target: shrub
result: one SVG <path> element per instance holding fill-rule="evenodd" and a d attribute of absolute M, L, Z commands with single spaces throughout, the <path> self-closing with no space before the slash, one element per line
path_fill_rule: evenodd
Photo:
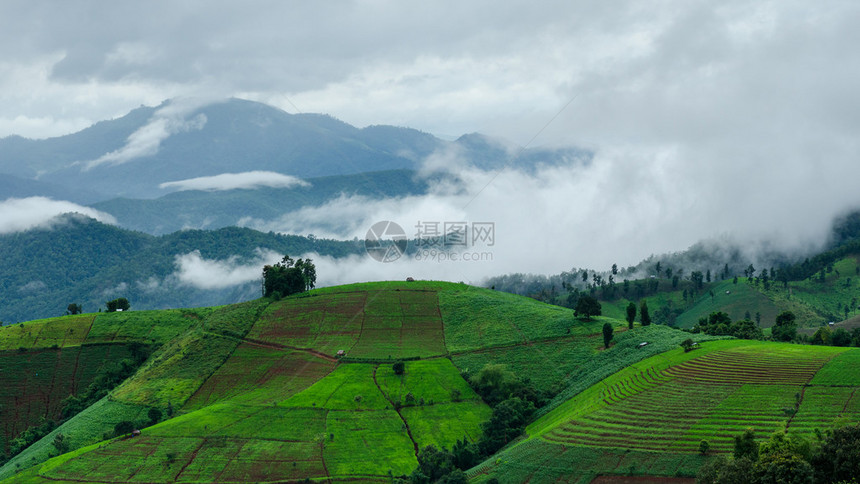
<path fill-rule="evenodd" d="M 149 409 L 148 413 L 148 417 L 150 421 L 150 425 L 153 425 L 157 423 L 161 420 L 163 415 L 161 411 L 157 408 L 154 407 Z"/>
<path fill-rule="evenodd" d="M 683 341 L 682 341 L 680 345 L 683 349 L 685 353 L 692 351 L 694 348 L 694 341 L 690 338 L 688 338 Z"/>
<path fill-rule="evenodd" d="M 114 427 L 114 436 L 119 436 L 124 435 L 131 434 L 135 428 L 134 422 L 125 420 L 117 423 Z"/>

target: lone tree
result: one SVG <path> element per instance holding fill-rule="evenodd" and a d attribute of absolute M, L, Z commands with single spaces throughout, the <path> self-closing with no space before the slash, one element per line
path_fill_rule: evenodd
<path fill-rule="evenodd" d="M 72 303 L 68 305 L 67 309 L 67 313 L 71 315 L 75 315 L 83 313 L 82 312 L 82 308 L 80 304 L 74 303 Z"/>
<path fill-rule="evenodd" d="M 590 320 L 592 316 L 597 316 L 601 315 L 602 308 L 597 299 L 589 295 L 583 295 L 578 299 L 575 309 L 575 317 L 582 317 L 586 320 Z"/>
<path fill-rule="evenodd" d="M 685 353 L 692 351 L 695 347 L 695 343 L 694 342 L 691 338 L 688 338 L 683 341 L 682 341 L 680 345 L 683 349 Z"/>
<path fill-rule="evenodd" d="M 781 341 L 790 341 L 796 338 L 797 332 L 797 325 L 795 321 L 796 317 L 791 311 L 785 311 L 776 316 L 775 324 L 772 328 L 772 336 L 774 340 Z"/>
<path fill-rule="evenodd" d="M 626 309 L 626 319 L 628 323 L 628 328 L 633 330 L 633 326 L 635 319 L 637 310 L 635 304 L 631 301 L 628 305 Z"/>
<path fill-rule="evenodd" d="M 647 326 L 651 324 L 651 320 L 650 315 L 648 310 L 647 301 L 643 300 L 640 305 L 640 318 L 642 326 Z"/>
<path fill-rule="evenodd" d="M 263 269 L 263 285 L 262 290 L 263 296 L 285 296 L 309 290 L 315 286 L 316 278 L 316 269 L 311 258 L 294 260 L 286 254 L 281 262 L 271 265 L 265 265 Z"/>
<path fill-rule="evenodd" d="M 116 299 L 106 302 L 107 312 L 125 311 L 130 308 L 130 303 L 125 297 L 121 297 Z"/>
<path fill-rule="evenodd" d="M 607 322 L 606 324 L 605 322 L 602 329 L 603 333 L 604 346 L 607 350 L 613 337 L 613 328 L 611 324 Z"/>

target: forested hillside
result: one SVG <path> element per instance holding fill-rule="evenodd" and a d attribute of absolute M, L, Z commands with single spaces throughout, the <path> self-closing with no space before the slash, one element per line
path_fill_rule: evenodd
<path fill-rule="evenodd" d="M 259 250 L 268 250 L 282 254 L 300 254 L 311 252 L 338 257 L 363 252 L 363 247 L 355 243 L 305 237 L 280 235 L 232 227 L 214 231 L 186 230 L 158 237 L 122 229 L 80 216 L 71 214 L 57 218 L 50 226 L 0 236 L 0 318 L 5 324 L 65 314 L 68 304 L 80 304 L 85 312 L 96 312 L 107 301 L 119 297 L 127 297 L 135 309 L 148 309 L 204 306 L 242 301 L 258 297 L 260 293 L 259 282 L 203 290 L 184 283 L 171 276 L 178 270 L 177 257 L 198 251 L 201 259 L 247 261 L 259 260 Z"/>

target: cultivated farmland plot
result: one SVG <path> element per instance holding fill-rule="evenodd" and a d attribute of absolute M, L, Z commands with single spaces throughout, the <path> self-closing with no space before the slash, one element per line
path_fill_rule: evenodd
<path fill-rule="evenodd" d="M 664 355 L 642 363 L 653 363 L 642 371 L 627 371 L 605 380 L 599 393 L 580 397 L 587 409 L 570 413 L 569 419 L 551 415 L 559 423 L 539 432 L 542 439 L 556 444 L 678 453 L 694 453 L 704 438 L 717 453 L 731 451 L 732 437 L 752 427 L 763 440 L 775 431 L 785 429 L 810 436 L 814 428 L 825 430 L 841 419 L 857 421 L 860 416 L 855 409 L 856 371 L 846 371 L 860 350 L 730 341 L 708 343 L 699 353 L 667 355 L 670 360 L 667 365 Z M 537 422 L 531 428 L 539 430 L 541 423 Z"/>

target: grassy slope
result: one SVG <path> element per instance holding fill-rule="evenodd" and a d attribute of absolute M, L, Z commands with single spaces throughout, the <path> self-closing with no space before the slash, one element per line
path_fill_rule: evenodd
<path fill-rule="evenodd" d="M 855 395 L 860 383 L 855 367 L 860 361 L 860 349 L 804 346 L 736 340 L 704 342 L 701 348 L 689 353 L 675 349 L 629 366 L 565 402 L 529 426 L 527 440 L 504 451 L 498 456 L 473 470 L 473 476 L 503 475 L 534 482 L 547 482 L 562 476 L 573 482 L 588 482 L 598 473 L 630 474 L 632 470 L 658 475 L 693 475 L 703 460 L 696 452 L 700 441 L 708 440 L 714 453 L 731 451 L 732 437 L 748 427 L 755 428 L 761 441 L 782 428 L 810 439 L 814 431 L 860 420 L 860 403 Z M 795 416 L 785 410 L 792 408 L 799 397 L 801 402 Z M 653 458 L 642 458 L 643 452 Z"/>
<path fill-rule="evenodd" d="M 834 263 L 834 271 L 826 274 L 825 282 L 821 282 L 817 275 L 803 281 L 790 282 L 787 289 L 780 282 L 772 283 L 767 291 L 762 284 L 755 285 L 748 279 L 741 277 L 735 285 L 731 279 L 706 284 L 699 293 L 684 300 L 682 289 L 674 290 L 662 279 L 659 293 L 643 298 L 647 301 L 653 319 L 659 309 L 667 305 L 682 310 L 675 322 L 676 326 L 689 329 L 701 318 L 717 311 L 726 312 L 732 320 L 742 320 L 748 311 L 752 320 L 759 313 L 761 328 L 768 328 L 774 324 L 775 318 L 782 311 L 793 311 L 801 327 L 815 328 L 824 322 L 845 320 L 844 306 L 860 300 L 860 281 L 858 256 L 849 256 Z M 629 301 L 625 299 L 604 302 L 604 314 L 620 319 L 624 317 L 624 309 Z M 860 308 L 849 311 L 849 318 L 857 315 Z"/>
<path fill-rule="evenodd" d="M 489 411 L 459 375 L 478 370 L 486 363 L 503 363 L 518 374 L 532 379 L 538 388 L 562 391 L 529 429 L 531 435 L 547 435 L 585 415 L 583 407 L 597 413 L 651 390 L 656 377 L 642 378 L 683 366 L 684 361 L 715 354 L 740 344 L 699 336 L 705 347 L 686 355 L 674 350 L 687 335 L 659 325 L 627 331 L 625 323 L 605 317 L 586 322 L 573 318 L 571 311 L 503 293 L 458 284 L 389 282 L 351 285 L 313 291 L 310 296 L 289 298 L 267 306 L 265 300 L 185 315 L 188 324 L 102 405 L 137 410 L 172 405 L 179 416 L 143 430 L 143 437 L 82 448 L 19 475 L 19 482 L 44 482 L 39 473 L 51 479 L 131 480 L 163 481 L 171 479 L 205 481 L 238 479 L 264 481 L 314 478 L 387 480 L 389 470 L 395 475 L 409 473 L 415 466 L 415 448 L 430 444 L 446 447 L 464 436 L 475 439 Z M 660 455 L 606 445 L 560 446 L 541 436 L 500 455 L 511 467 L 477 469 L 521 475 L 525 461 L 544 462 L 539 475 L 553 476 L 572 471 L 559 463 L 576 456 L 583 472 L 628 472 L 631 468 L 663 475 L 694 472 L 703 460 L 685 447 Z M 730 414 L 739 412 L 738 402 L 765 393 L 756 386 L 741 385 L 734 397 L 714 404 Z M 606 321 L 615 326 L 615 339 L 609 350 L 603 350 L 601 328 Z M 394 375 L 390 362 L 415 356 L 423 359 L 407 362 L 404 376 Z M 75 444 L 98 442 L 97 434 L 111 428 L 103 422 L 88 429 L 93 438 Z M 810 393 L 810 402 L 829 399 L 825 385 Z M 788 386 L 763 407 L 794 397 Z M 33 455 L 40 462 L 51 445 L 42 440 Z M 347 352 L 347 364 L 331 358 L 339 348 Z M 709 432 L 707 425 L 690 433 L 693 440 Z M 13 472 L 8 465 L 0 471 L 0 477 Z M 803 406 L 795 424 L 800 430 L 802 421 Z M 100 337 L 118 339 L 105 329 Z M 452 399 L 453 389 L 460 391 L 459 402 Z M 616 388 L 610 396 L 607 403 L 605 388 Z M 715 410 L 715 426 L 724 424 Z M 144 333 L 158 332 L 155 324 Z M 146 338 L 141 329 L 134 337 Z"/>
<path fill-rule="evenodd" d="M 813 325 L 831 321 L 837 322 L 846 319 L 843 309 L 845 305 L 851 306 L 852 299 L 857 306 L 860 297 L 860 276 L 857 271 L 860 264 L 857 255 L 841 259 L 835 263 L 833 272 L 827 273 L 823 283 L 816 275 L 792 285 L 792 298 L 807 307 L 815 311 L 820 317 Z M 857 307 L 853 311 L 849 311 L 848 318 L 857 315 Z"/>

